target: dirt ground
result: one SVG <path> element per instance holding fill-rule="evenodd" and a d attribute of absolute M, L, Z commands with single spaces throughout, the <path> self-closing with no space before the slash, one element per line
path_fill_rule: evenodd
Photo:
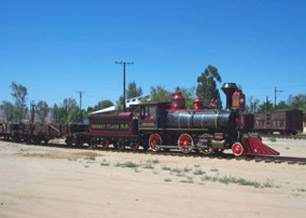
<path fill-rule="evenodd" d="M 147 217 L 236 217 L 306 217 L 306 166 L 302 165 L 282 163 L 261 163 L 233 160 L 213 159 L 197 157 L 182 157 L 109 151 L 78 149 L 68 149 L 57 147 L 47 147 L 12 143 L 8 142 L 0 142 L 0 217 L 25 217 L 34 218 L 63 217 L 67 218 L 86 217 Z M 306 140 L 291 140 L 279 139 L 275 142 L 270 142 L 267 138 L 264 142 L 279 151 L 285 156 L 295 156 L 306 157 Z"/>

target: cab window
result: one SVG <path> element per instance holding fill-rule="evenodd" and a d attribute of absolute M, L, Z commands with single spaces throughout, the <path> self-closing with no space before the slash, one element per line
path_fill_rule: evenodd
<path fill-rule="evenodd" d="M 144 120 L 146 118 L 145 114 L 146 116 L 146 112 L 145 107 L 141 107 L 140 112 L 140 119 Z"/>
<path fill-rule="evenodd" d="M 149 111 L 148 118 L 151 119 L 156 119 L 156 106 L 149 106 L 149 110 L 148 113 Z"/>

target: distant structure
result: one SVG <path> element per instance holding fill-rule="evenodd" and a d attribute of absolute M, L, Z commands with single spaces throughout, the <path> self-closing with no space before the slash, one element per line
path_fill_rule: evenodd
<path fill-rule="evenodd" d="M 151 96 L 149 95 L 144 95 L 140 96 L 128 99 L 125 100 L 125 104 L 127 109 L 132 105 L 138 104 L 145 100 L 145 101 L 149 101 L 151 100 Z M 97 114 L 103 114 L 110 113 L 108 114 L 115 113 L 116 107 L 117 106 L 112 106 L 99 110 L 89 113 L 90 115 Z"/>

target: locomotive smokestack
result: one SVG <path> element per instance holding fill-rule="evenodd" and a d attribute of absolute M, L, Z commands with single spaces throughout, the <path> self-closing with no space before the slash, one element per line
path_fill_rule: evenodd
<path fill-rule="evenodd" d="M 224 83 L 221 89 L 225 93 L 226 97 L 226 109 L 230 109 L 232 106 L 232 97 L 233 93 L 237 90 L 237 87 L 235 83 Z"/>

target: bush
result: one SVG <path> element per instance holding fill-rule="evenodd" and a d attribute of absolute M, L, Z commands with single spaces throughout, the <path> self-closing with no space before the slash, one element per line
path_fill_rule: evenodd
<path fill-rule="evenodd" d="M 270 137 L 269 141 L 270 140 L 272 142 L 276 142 L 278 140 L 274 137 Z"/>

